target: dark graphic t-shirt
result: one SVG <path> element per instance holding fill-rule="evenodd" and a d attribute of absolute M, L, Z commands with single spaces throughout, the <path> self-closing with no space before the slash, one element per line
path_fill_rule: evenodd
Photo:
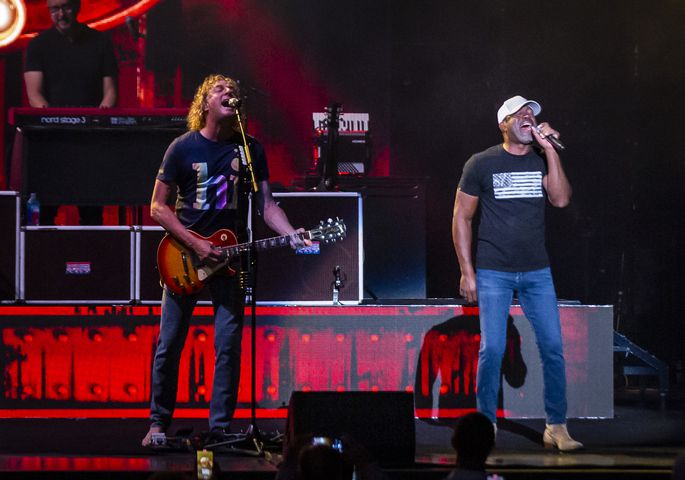
<path fill-rule="evenodd" d="M 500 144 L 472 156 L 465 164 L 459 187 L 466 194 L 479 197 L 480 219 L 476 249 L 476 267 L 510 272 L 529 271 L 548 267 L 549 262 L 545 246 L 545 217 L 546 195 L 541 181 L 546 174 L 545 160 L 534 151 L 521 156 L 509 154 Z"/>
<path fill-rule="evenodd" d="M 191 131 L 175 139 L 166 152 L 156 179 L 170 185 L 176 185 L 177 189 L 176 214 L 183 225 L 204 236 L 210 235 L 220 228 L 227 228 L 235 231 L 240 236 L 242 228 L 247 212 L 246 205 L 239 200 L 242 189 L 242 182 L 239 176 L 247 169 L 239 168 L 245 157 L 243 147 L 238 134 L 228 141 L 216 142 L 207 139 L 196 131 Z M 257 182 L 268 180 L 268 170 L 264 149 L 258 142 L 249 138 L 250 150 Z"/>

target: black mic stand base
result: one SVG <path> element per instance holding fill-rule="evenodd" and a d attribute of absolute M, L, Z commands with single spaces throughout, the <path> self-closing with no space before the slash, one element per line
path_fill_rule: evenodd
<path fill-rule="evenodd" d="M 283 444 L 285 435 L 278 432 L 270 434 L 262 431 L 254 424 L 250 424 L 244 432 L 233 434 L 225 434 L 223 440 L 212 439 L 203 445 L 203 448 L 221 453 L 225 453 L 244 456 L 259 457 L 263 457 L 269 460 L 272 456 L 272 451 L 281 452 L 283 448 Z"/>

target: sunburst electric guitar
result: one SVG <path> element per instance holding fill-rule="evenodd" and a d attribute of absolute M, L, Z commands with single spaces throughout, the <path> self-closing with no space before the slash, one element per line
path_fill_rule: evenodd
<path fill-rule="evenodd" d="M 221 251 L 223 260 L 216 264 L 204 264 L 199 260 L 194 252 L 171 236 L 167 234 L 159 244 L 157 254 L 157 263 L 162 283 L 173 293 L 179 295 L 189 295 L 199 292 L 204 286 L 208 278 L 216 273 L 235 274 L 235 269 L 231 267 L 231 263 L 243 253 L 248 252 L 252 246 L 251 242 L 238 244 L 236 235 L 231 231 L 222 228 L 209 237 L 204 237 L 190 230 L 195 237 L 207 240 Z M 302 239 L 327 244 L 336 242 L 346 238 L 346 226 L 341 219 L 329 219 L 310 230 L 296 234 Z M 290 235 L 255 240 L 254 245 L 258 251 L 281 247 L 290 246 Z"/>

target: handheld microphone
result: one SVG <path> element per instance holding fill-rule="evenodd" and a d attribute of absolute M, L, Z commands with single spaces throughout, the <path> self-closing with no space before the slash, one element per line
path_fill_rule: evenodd
<path fill-rule="evenodd" d="M 222 106 L 227 107 L 238 108 L 242 105 L 242 100 L 237 98 L 231 98 L 222 102 Z"/>
<path fill-rule="evenodd" d="M 536 129 L 537 133 L 541 135 L 545 139 L 549 141 L 554 147 L 557 151 L 561 151 L 565 150 L 565 147 L 561 141 L 556 137 L 552 135 L 545 136 L 542 134 L 541 127 L 537 124 L 534 128 Z"/>

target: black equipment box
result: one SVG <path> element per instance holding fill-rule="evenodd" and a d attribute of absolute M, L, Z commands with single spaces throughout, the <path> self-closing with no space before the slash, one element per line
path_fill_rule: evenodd
<path fill-rule="evenodd" d="M 335 270 L 339 266 L 340 278 L 344 285 L 339 291 L 339 303 L 359 303 L 363 297 L 363 281 L 362 198 L 358 192 L 299 193 L 275 193 L 274 197 L 287 214 L 292 225 L 309 230 L 318 225 L 320 221 L 338 217 L 346 224 L 346 239 L 332 244 L 321 243 L 313 248 L 295 252 L 289 247 L 259 253 L 256 289 L 256 299 L 259 304 L 333 304 L 333 283 L 336 279 Z M 260 219 L 252 229 L 256 239 L 275 236 Z"/>
<path fill-rule="evenodd" d="M 31 303 L 127 304 L 133 300 L 134 286 L 134 233 L 130 227 L 25 227 L 21 229 L 20 254 L 19 299 Z"/>
<path fill-rule="evenodd" d="M 18 261 L 17 248 L 19 241 L 20 209 L 20 199 L 18 193 L 13 191 L 0 191 L 0 245 L 3 245 L 0 249 L 0 302 L 4 303 L 9 302 L 14 302 L 16 298 L 16 286 L 18 282 Z"/>

